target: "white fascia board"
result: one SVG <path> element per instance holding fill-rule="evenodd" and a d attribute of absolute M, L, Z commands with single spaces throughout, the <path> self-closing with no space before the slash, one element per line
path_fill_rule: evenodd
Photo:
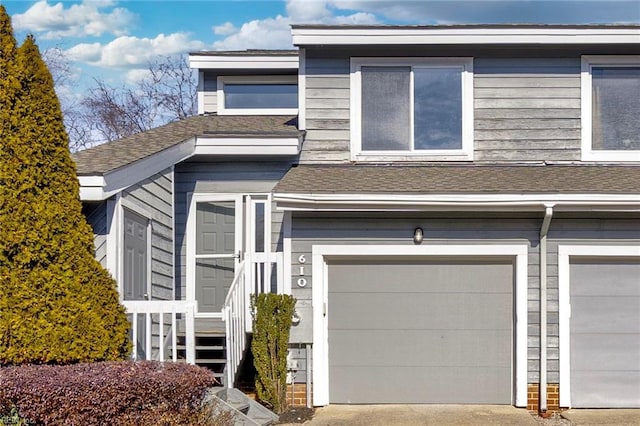
<path fill-rule="evenodd" d="M 135 162 L 100 176 L 83 176 L 79 177 L 80 185 L 80 198 L 84 201 L 94 200 L 94 201 L 106 199 L 130 186 L 142 181 L 190 157 L 194 154 L 195 144 L 195 137 L 180 143 Z"/>
<path fill-rule="evenodd" d="M 194 155 L 266 155 L 287 156 L 299 154 L 301 145 L 299 138 L 226 138 L 204 137 L 198 137 L 195 148 Z"/>
<path fill-rule="evenodd" d="M 432 210 L 436 211 L 465 210 L 475 210 L 479 208 L 498 211 L 538 211 L 541 207 L 554 206 L 555 211 L 617 211 L 640 212 L 640 194 L 447 194 L 425 195 L 369 194 L 296 194 L 276 193 L 273 197 L 279 209 L 295 211 L 382 211 L 386 210 L 413 211 Z"/>
<path fill-rule="evenodd" d="M 240 69 L 263 70 L 267 69 L 292 70 L 297 70 L 299 65 L 298 54 L 287 56 L 275 56 L 265 55 L 261 56 L 231 55 L 189 55 L 190 68 L 199 69 Z"/>
<path fill-rule="evenodd" d="M 292 30 L 293 44 L 298 46 L 315 45 L 368 45 L 427 44 L 458 44 L 474 45 L 487 44 L 566 44 L 570 45 L 587 44 L 640 44 L 640 28 L 515 28 L 353 28 L 296 28 Z"/>

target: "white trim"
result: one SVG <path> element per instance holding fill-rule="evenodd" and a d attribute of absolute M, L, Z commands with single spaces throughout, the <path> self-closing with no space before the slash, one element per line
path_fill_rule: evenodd
<path fill-rule="evenodd" d="M 640 36 L 640 28 L 634 27 L 618 28 L 612 27 L 562 28 L 515 26 L 507 28 L 452 28 L 439 26 L 427 27 L 387 27 L 341 28 L 337 27 L 315 28 L 303 28 L 294 26 L 292 30 L 292 41 L 295 46 L 316 45 L 334 46 L 339 45 L 448 45 L 456 44 L 469 45 L 503 44 L 507 45 L 556 44 L 569 45 L 592 44 L 637 44 Z"/>
<path fill-rule="evenodd" d="M 208 55 L 204 54 L 193 54 L 189 55 L 189 60 L 190 68 L 203 69 L 219 69 L 230 70 L 247 69 L 262 70 L 266 69 L 281 70 L 293 70 L 298 69 L 298 55 L 295 51 L 288 55 L 218 55 L 214 54 Z"/>
<path fill-rule="evenodd" d="M 312 293 L 313 315 L 313 358 L 314 362 L 313 377 L 313 402 L 317 407 L 329 404 L 328 337 L 327 323 L 328 271 L 327 257 L 336 258 L 347 258 L 351 256 L 431 256 L 496 256 L 515 257 L 515 322 L 514 329 L 515 335 L 514 348 L 515 352 L 514 381 L 515 396 L 511 399 L 516 406 L 527 406 L 527 292 L 528 286 L 527 271 L 528 248 L 527 244 L 483 245 L 468 244 L 470 245 L 423 245 L 417 246 L 401 245 L 312 245 Z"/>
<path fill-rule="evenodd" d="M 119 262 L 118 250 L 119 219 L 119 206 L 121 194 L 117 194 L 117 195 L 106 200 L 106 217 L 107 221 L 106 250 L 107 255 L 106 260 L 106 267 L 109 271 L 113 279 L 116 280 L 117 289 L 121 299 L 122 299 L 122 294 L 121 281 L 119 278 Z"/>
<path fill-rule="evenodd" d="M 298 83 L 298 130 L 306 130 L 306 48 L 299 48 L 299 60 Z"/>
<path fill-rule="evenodd" d="M 298 108 L 226 108 L 225 103 L 224 88 L 225 84 L 293 84 L 298 85 L 298 75 L 273 75 L 271 76 L 217 76 L 217 113 L 220 115 L 296 115 L 298 112 Z"/>
<path fill-rule="evenodd" d="M 285 138 L 229 138 L 207 137 L 198 137 L 194 151 L 194 155 L 283 155 L 283 156 L 296 155 L 300 152 L 300 139 L 291 137 Z"/>
<path fill-rule="evenodd" d="M 400 58 L 391 58 L 387 57 L 371 58 L 351 57 L 350 83 L 351 87 L 350 96 L 351 142 L 351 161 L 358 161 L 427 161 L 431 160 L 446 161 L 466 161 L 473 160 L 473 127 L 474 123 L 473 88 L 473 58 L 468 57 Z M 413 70 L 417 68 L 430 68 L 451 67 L 460 68 L 461 72 L 462 96 L 461 102 L 462 114 L 462 145 L 461 149 L 441 150 L 417 150 L 412 146 L 407 151 L 363 151 L 362 146 L 362 129 L 361 70 L 362 66 L 406 66 L 411 68 L 410 89 L 410 101 L 411 109 L 410 118 L 411 135 L 414 131 L 413 120 L 414 111 L 413 88 Z"/>
<path fill-rule="evenodd" d="M 577 210 L 600 211 L 623 211 L 636 212 L 640 211 L 640 194 L 465 194 L 366 194 L 362 193 L 352 194 L 322 194 L 274 193 L 274 199 L 280 209 L 296 211 L 367 211 L 392 210 L 413 211 L 436 210 L 473 210 L 481 207 L 490 210 L 529 211 L 552 205 L 556 211 L 573 211 Z"/>
<path fill-rule="evenodd" d="M 284 211 L 283 214 L 282 230 L 283 234 L 283 254 L 284 258 L 283 262 L 284 276 L 284 294 L 292 294 L 292 218 L 292 213 L 289 211 Z"/>
<path fill-rule="evenodd" d="M 582 161 L 604 161 L 627 162 L 640 161 L 640 150 L 592 150 L 592 70 L 593 66 L 610 66 L 611 68 L 640 67 L 640 55 L 617 56 L 597 55 L 584 55 L 581 61 L 581 125 L 582 129 L 581 154 Z M 640 41 L 640 36 L 637 41 Z"/>
<path fill-rule="evenodd" d="M 198 114 L 205 114 L 205 101 L 204 78 L 204 72 L 200 70 L 198 72 L 197 101 L 197 108 Z"/>
<path fill-rule="evenodd" d="M 202 202 L 227 201 L 233 201 L 235 205 L 235 252 L 242 250 L 243 244 L 243 198 L 241 194 L 223 194 L 219 193 L 215 194 L 205 193 L 187 193 L 187 203 L 188 207 L 186 225 L 186 284 L 186 300 L 194 303 L 195 309 L 196 317 L 201 318 L 222 318 L 222 312 L 204 313 L 198 313 L 198 304 L 196 299 L 195 272 L 196 246 L 196 204 Z M 235 257 L 235 268 L 237 268 L 239 263 L 239 259 Z"/>
<path fill-rule="evenodd" d="M 570 320 L 571 316 L 570 293 L 570 262 L 572 257 L 581 256 L 606 257 L 640 257 L 640 245 L 570 245 L 558 244 L 558 274 L 559 296 L 559 385 L 560 390 L 559 401 L 561 407 L 571 407 L 570 354 Z"/>

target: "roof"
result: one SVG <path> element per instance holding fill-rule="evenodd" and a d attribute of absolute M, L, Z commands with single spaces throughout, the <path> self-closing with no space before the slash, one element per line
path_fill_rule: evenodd
<path fill-rule="evenodd" d="M 617 24 L 613 23 L 609 24 L 528 24 L 520 23 L 506 24 L 445 24 L 423 25 L 387 25 L 383 24 L 373 25 L 361 25 L 345 24 L 341 25 L 321 24 L 295 24 L 291 25 L 291 29 L 515 29 L 519 28 L 528 29 L 588 29 L 611 28 L 630 28 L 628 29 L 640 28 L 640 24 Z"/>
<path fill-rule="evenodd" d="M 189 55 L 200 56 L 297 56 L 299 52 L 297 49 L 283 50 L 254 49 L 247 49 L 249 50 L 231 51 L 202 51 L 190 52 Z"/>
<path fill-rule="evenodd" d="M 640 166 L 580 165 L 470 165 L 415 166 L 403 165 L 398 166 L 370 165 L 302 165 L 291 169 L 275 187 L 274 192 L 280 194 L 456 194 L 563 193 L 640 194 Z"/>
<path fill-rule="evenodd" d="M 297 118 L 292 116 L 236 116 L 200 115 L 177 121 L 128 137 L 74 153 L 73 157 L 76 163 L 78 176 L 101 175 L 149 157 L 198 136 L 229 138 L 258 138 L 281 137 L 299 138 L 301 133 L 297 128 Z"/>
<path fill-rule="evenodd" d="M 597 46 L 613 44 L 636 46 L 640 43 L 640 25 L 635 24 L 579 25 L 503 24 L 493 25 L 489 24 L 476 25 L 423 25 L 409 26 L 387 25 L 292 25 L 292 41 L 295 46 L 335 46 L 378 45 L 514 45 L 522 46 L 563 45 L 592 45 Z"/>

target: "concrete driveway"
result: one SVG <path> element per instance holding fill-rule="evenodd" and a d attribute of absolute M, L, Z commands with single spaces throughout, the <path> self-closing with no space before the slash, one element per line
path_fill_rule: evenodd
<path fill-rule="evenodd" d="M 305 424 L 316 426 L 339 426 L 343 425 L 356 426 L 421 425 L 514 425 L 521 426 L 539 424 L 527 410 L 503 405 L 331 405 L 317 410 L 313 419 Z"/>

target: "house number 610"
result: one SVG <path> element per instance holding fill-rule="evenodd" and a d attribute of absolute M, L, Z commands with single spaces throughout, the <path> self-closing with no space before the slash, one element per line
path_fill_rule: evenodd
<path fill-rule="evenodd" d="M 297 281 L 297 285 L 300 287 L 304 287 L 308 284 L 306 278 L 303 278 L 305 274 L 304 270 L 304 266 L 300 266 L 299 273 L 300 278 Z M 301 254 L 298 259 L 299 264 L 305 264 L 306 262 L 306 258 L 304 254 Z"/>

